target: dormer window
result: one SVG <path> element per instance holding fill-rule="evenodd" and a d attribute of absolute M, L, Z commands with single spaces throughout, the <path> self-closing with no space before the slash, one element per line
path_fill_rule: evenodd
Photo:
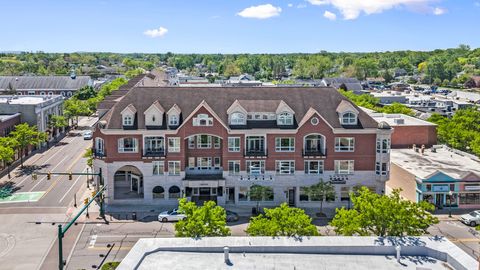
<path fill-rule="evenodd" d="M 178 115 L 170 115 L 169 118 L 169 126 L 178 126 L 179 124 L 179 119 Z"/>
<path fill-rule="evenodd" d="M 196 118 L 193 119 L 193 126 L 212 126 L 213 124 L 213 118 L 210 117 L 206 114 L 198 114 Z"/>
<path fill-rule="evenodd" d="M 123 126 L 133 126 L 133 116 L 128 114 L 126 115 L 124 115 L 123 118 Z"/>
<path fill-rule="evenodd" d="M 341 115 L 341 124 L 344 125 L 356 125 L 357 123 L 357 115 L 355 113 L 351 112 L 346 112 Z"/>
<path fill-rule="evenodd" d="M 281 112 L 277 118 L 277 124 L 280 125 L 293 125 L 293 114 L 292 114 L 288 112 Z"/>
<path fill-rule="evenodd" d="M 233 125 L 245 125 L 246 123 L 246 119 L 245 114 L 238 112 L 234 112 L 236 113 L 232 113 L 230 117 L 230 124 Z"/>

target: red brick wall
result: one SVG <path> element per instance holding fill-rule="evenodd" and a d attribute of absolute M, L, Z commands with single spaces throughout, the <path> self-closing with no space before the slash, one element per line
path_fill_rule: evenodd
<path fill-rule="evenodd" d="M 8 133 L 14 130 L 14 126 L 20 124 L 21 122 L 21 115 L 17 115 L 17 116 L 2 122 L 0 122 L 0 137 L 2 137 L 8 135 Z"/>
<path fill-rule="evenodd" d="M 423 144 L 428 147 L 437 144 L 437 137 L 436 126 L 395 126 L 391 139 L 392 148 L 403 148 L 412 147 L 413 143 L 418 146 Z"/>

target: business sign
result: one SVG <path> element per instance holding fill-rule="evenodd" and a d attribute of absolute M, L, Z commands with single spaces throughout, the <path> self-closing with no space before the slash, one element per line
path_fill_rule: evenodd
<path fill-rule="evenodd" d="M 480 191 L 480 186 L 476 185 L 478 186 L 471 186 L 467 185 L 464 187 L 465 191 Z"/>
<path fill-rule="evenodd" d="M 448 185 L 441 185 L 443 186 L 436 185 L 438 186 L 433 186 L 432 189 L 433 192 L 446 192 L 450 191 L 450 189 Z"/>

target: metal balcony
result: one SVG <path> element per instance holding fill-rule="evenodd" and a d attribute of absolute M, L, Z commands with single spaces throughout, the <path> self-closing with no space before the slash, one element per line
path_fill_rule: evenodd
<path fill-rule="evenodd" d="M 264 149 L 247 149 L 245 152 L 245 156 L 251 157 L 258 156 L 267 156 L 267 151 Z"/>
<path fill-rule="evenodd" d="M 146 157 L 163 157 L 165 156 L 165 152 L 164 149 L 146 149 L 143 156 Z"/>
<path fill-rule="evenodd" d="M 326 149 L 312 148 L 305 148 L 307 149 L 303 149 L 303 156 L 322 156 L 322 157 L 326 156 Z"/>

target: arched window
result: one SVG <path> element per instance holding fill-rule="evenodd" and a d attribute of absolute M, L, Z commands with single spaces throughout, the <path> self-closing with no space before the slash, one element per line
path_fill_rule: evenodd
<path fill-rule="evenodd" d="M 353 125 L 357 124 L 357 115 L 355 113 L 351 112 L 346 112 L 342 114 L 341 120 L 341 124 L 346 125 Z"/>
<path fill-rule="evenodd" d="M 287 112 L 283 112 L 281 113 L 280 113 L 277 119 L 277 124 L 280 125 L 293 125 L 293 115 L 291 113 Z"/>
<path fill-rule="evenodd" d="M 163 187 L 161 186 L 155 186 L 152 191 L 153 197 L 153 199 L 164 199 L 165 197 L 165 191 Z"/>
<path fill-rule="evenodd" d="M 171 199 L 175 199 L 180 198 L 180 188 L 177 186 L 171 186 L 168 191 L 169 191 L 169 198 Z"/>
<path fill-rule="evenodd" d="M 126 126 L 132 126 L 133 124 L 133 119 L 132 115 L 128 114 L 127 114 L 123 116 L 123 125 Z"/>
<path fill-rule="evenodd" d="M 232 113 L 230 119 L 230 124 L 233 125 L 244 125 L 246 124 L 245 120 L 245 114 L 238 112 L 234 112 L 236 113 Z"/>

